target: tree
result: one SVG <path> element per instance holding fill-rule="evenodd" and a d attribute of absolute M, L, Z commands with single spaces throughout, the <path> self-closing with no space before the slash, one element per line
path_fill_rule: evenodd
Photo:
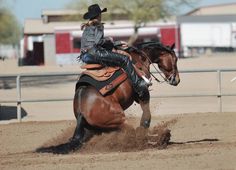
<path fill-rule="evenodd" d="M 147 23 L 151 21 L 156 21 L 159 19 L 163 19 L 168 17 L 172 15 L 176 15 L 181 6 L 187 5 L 188 6 L 192 6 L 197 1 L 195 0 L 111 0 L 92 0 L 88 1 L 84 0 L 74 0 L 72 6 L 77 9 L 81 11 L 82 10 L 87 9 L 88 6 L 93 3 L 97 3 L 102 6 L 108 7 L 108 11 L 110 11 L 106 17 L 107 18 L 112 20 L 114 15 L 113 14 L 117 12 L 127 16 L 127 18 L 133 21 L 134 23 L 134 33 L 131 37 L 128 44 L 132 44 L 138 37 L 138 28 L 145 25 Z"/>
<path fill-rule="evenodd" d="M 20 28 L 15 16 L 12 14 L 10 10 L 5 7 L 4 6 L 3 0 L 0 0 L 0 44 L 11 44 L 15 45 L 18 44 L 20 36 Z"/>

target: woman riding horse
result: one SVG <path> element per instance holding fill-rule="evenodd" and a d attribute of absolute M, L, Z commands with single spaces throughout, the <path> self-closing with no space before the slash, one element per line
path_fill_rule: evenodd
<path fill-rule="evenodd" d="M 135 100 L 139 103 L 143 111 L 142 116 L 140 122 L 140 126 L 147 128 L 149 127 L 151 120 L 151 115 L 149 103 L 150 99 L 149 90 L 145 95 L 145 100 L 137 100 L 133 92 L 134 91 L 131 84 L 130 80 L 126 79 L 125 81 L 120 84 L 117 88 L 106 96 L 101 95 L 93 86 L 89 85 L 85 85 L 79 86 L 76 90 L 73 103 L 74 113 L 77 120 L 77 124 L 72 139 L 68 142 L 60 145 L 37 149 L 38 153 L 39 152 L 68 153 L 81 147 L 83 143 L 87 141 L 94 133 L 98 133 L 103 132 L 109 130 L 119 129 L 123 126 L 125 121 L 125 117 L 124 110 L 131 106 Z M 138 50 L 129 51 L 129 53 L 139 69 L 146 73 L 147 76 L 150 76 L 150 64 L 154 67 L 153 63 L 157 64 L 159 68 L 164 75 L 162 77 L 165 81 L 171 85 L 176 86 L 179 84 L 180 80 L 177 65 L 177 58 L 173 49 L 173 47 L 168 47 L 161 44 L 157 42 L 147 42 L 149 43 L 144 43 L 138 46 Z M 159 81 L 153 74 L 152 76 L 158 81 Z"/>
<path fill-rule="evenodd" d="M 93 86 L 89 85 L 84 85 L 77 88 L 75 93 L 73 106 L 74 110 L 75 117 L 77 118 L 77 125 L 73 136 L 71 140 L 66 147 L 70 150 L 76 149 L 81 147 L 83 142 L 87 141 L 90 137 L 87 137 L 88 132 L 97 133 L 121 128 L 124 124 L 125 120 L 125 115 L 124 110 L 125 110 L 132 105 L 134 101 L 137 101 L 140 105 L 143 111 L 140 123 L 140 126 L 147 128 L 150 126 L 151 118 L 150 105 L 149 107 L 150 99 L 150 95 L 148 90 L 143 94 L 145 94 L 142 100 L 136 98 L 132 86 L 131 82 L 127 79 L 121 84 L 111 93 L 105 96 L 101 95 Z M 173 49 L 174 48 L 166 47 L 158 43 L 153 43 L 149 42 L 151 43 L 144 44 L 139 47 L 140 50 L 129 51 L 129 53 L 139 69 L 146 73 L 147 76 L 150 76 L 150 65 L 154 63 L 158 64 L 159 69 L 164 73 L 165 77 L 163 76 L 164 80 L 170 84 L 176 86 L 180 82 L 177 65 L 177 58 Z"/>
<path fill-rule="evenodd" d="M 103 38 L 103 26 L 101 23 L 101 13 L 106 11 L 106 8 L 101 10 L 99 6 L 96 4 L 89 7 L 87 12 L 84 16 L 85 19 L 89 19 L 89 22 L 82 27 L 85 28 L 81 41 L 83 50 L 81 58 L 84 62 L 91 63 L 98 63 L 107 66 L 121 66 L 127 73 L 129 78 L 124 81 L 111 93 L 105 96 L 101 95 L 93 86 L 87 85 L 79 86 L 76 90 L 73 103 L 74 113 L 77 120 L 77 125 L 73 137 L 69 142 L 58 146 L 46 148 L 42 148 L 37 151 L 44 152 L 67 153 L 82 146 L 82 143 L 89 139 L 93 133 L 117 129 L 121 128 L 124 124 L 125 120 L 125 116 L 124 111 L 136 101 L 140 104 L 143 112 L 140 123 L 140 125 L 147 129 L 150 125 L 151 118 L 150 105 L 149 107 L 150 95 L 147 86 L 149 85 L 135 73 L 132 63 L 127 56 L 112 52 L 113 44 L 111 40 Z M 173 47 L 168 47 L 156 42 L 149 42 L 138 45 L 138 49 L 134 48 L 129 52 L 129 54 L 136 65 L 136 67 L 143 71 L 148 76 L 150 76 L 150 65 L 156 63 L 164 75 L 163 77 L 165 81 L 172 85 L 176 86 L 180 81 L 177 65 L 177 58 L 173 49 Z"/>
<path fill-rule="evenodd" d="M 104 27 L 101 21 L 101 13 L 108 11 L 105 7 L 102 11 L 97 3 L 88 7 L 88 11 L 84 14 L 83 18 L 89 20 L 87 23 L 82 25 L 83 32 L 81 40 L 81 55 L 80 57 L 83 62 L 92 64 L 96 63 L 106 66 L 119 66 L 127 73 L 129 80 L 131 80 L 131 89 L 130 86 L 130 81 L 126 81 L 111 95 L 104 97 L 99 94 L 93 87 L 82 87 L 81 89 L 77 89 L 74 99 L 74 112 L 77 119 L 77 126 L 75 130 L 74 135 L 71 141 L 72 145 L 83 142 L 85 133 L 84 127 L 97 129 L 102 128 L 108 129 L 120 127 L 124 123 L 125 119 L 124 110 L 130 106 L 134 102 L 133 92 L 137 93 L 139 102 L 143 110 L 143 114 L 140 125 L 145 127 L 149 127 L 151 116 L 149 106 L 149 101 L 150 97 L 148 89 L 149 83 L 137 75 L 132 62 L 129 57 L 112 51 L 114 46 L 114 44 L 112 40 L 108 38 L 104 38 Z M 167 67 L 171 67 L 176 64 L 174 61 L 163 63 L 165 68 L 167 66 L 164 64 L 175 63 Z M 135 57 L 138 62 L 140 54 L 133 54 L 133 60 Z M 138 63 L 144 64 L 143 60 Z M 119 91 L 120 88 L 126 89 L 121 91 Z M 148 66 L 150 61 L 146 60 Z"/>

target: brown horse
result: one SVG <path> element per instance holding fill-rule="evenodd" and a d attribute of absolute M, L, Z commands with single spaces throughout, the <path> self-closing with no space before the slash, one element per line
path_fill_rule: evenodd
<path fill-rule="evenodd" d="M 145 92 L 146 96 L 143 100 L 138 99 L 134 93 L 130 80 L 127 79 L 115 89 L 115 91 L 103 97 L 94 87 L 88 85 L 79 87 L 76 91 L 74 97 L 73 105 L 74 109 L 74 114 L 77 120 L 77 125 L 73 136 L 70 142 L 66 144 L 62 144 L 59 148 L 69 151 L 77 148 L 81 147 L 82 143 L 89 139 L 91 133 L 86 133 L 92 131 L 93 133 L 107 131 L 121 128 L 125 122 L 125 115 L 124 110 L 125 110 L 132 105 L 134 101 L 138 102 L 141 106 L 143 112 L 142 117 L 140 122 L 140 126 L 147 128 L 150 126 L 151 116 L 149 104 L 150 99 L 150 95 L 148 90 Z M 165 46 L 159 43 L 155 42 L 150 42 L 146 43 L 143 43 L 137 46 L 138 51 L 134 49 L 129 51 L 132 58 L 138 68 L 145 72 L 147 77 L 151 77 L 152 73 L 150 71 L 150 65 L 156 63 L 161 71 L 165 76 L 162 76 L 163 79 L 171 85 L 177 86 L 180 81 L 179 75 L 177 67 L 177 60 L 178 60 L 172 47 Z"/>
<path fill-rule="evenodd" d="M 151 115 L 149 105 L 150 98 L 149 91 L 146 92 L 146 97 L 144 100 L 140 100 L 135 96 L 130 80 L 126 79 L 114 92 L 106 96 L 102 96 L 96 89 L 91 86 L 84 86 L 77 89 L 75 93 L 74 100 L 74 113 L 77 120 L 77 126 L 73 138 L 76 139 L 84 140 L 84 128 L 105 130 L 121 128 L 125 121 L 125 115 L 124 110 L 131 106 L 135 100 L 140 104 L 143 111 L 142 117 L 139 125 L 148 128 L 151 120 Z M 146 73 L 147 77 L 151 77 L 150 66 L 151 64 L 156 63 L 165 76 L 163 76 L 164 80 L 170 84 L 176 86 L 180 81 L 179 75 L 177 67 L 177 60 L 178 60 L 172 47 L 165 46 L 159 43 L 155 42 L 149 42 L 147 43 L 143 43 L 137 46 L 138 50 L 132 50 L 129 52 L 132 57 L 132 59 L 141 70 Z"/>

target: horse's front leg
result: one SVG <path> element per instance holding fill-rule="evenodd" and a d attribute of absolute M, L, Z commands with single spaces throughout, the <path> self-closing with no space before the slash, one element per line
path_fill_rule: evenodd
<path fill-rule="evenodd" d="M 143 112 L 142 115 L 140 123 L 140 126 L 143 126 L 145 128 L 149 128 L 151 120 L 150 104 L 150 96 L 149 91 L 147 91 L 144 99 L 140 100 L 139 101 L 141 107 Z"/>

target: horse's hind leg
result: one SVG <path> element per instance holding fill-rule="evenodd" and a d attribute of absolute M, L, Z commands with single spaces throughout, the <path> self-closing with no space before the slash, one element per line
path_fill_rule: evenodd
<path fill-rule="evenodd" d="M 84 133 L 84 122 L 83 118 L 84 119 L 81 113 L 79 113 L 77 117 L 77 124 L 73 135 L 72 140 L 77 140 L 79 141 L 83 139 Z"/>
<path fill-rule="evenodd" d="M 125 115 L 123 110 L 120 105 L 121 104 L 115 103 L 111 103 L 112 100 L 110 98 L 105 100 L 104 98 L 100 98 L 98 105 L 98 106 L 102 106 L 99 110 L 96 108 L 92 109 L 90 112 L 85 115 L 85 117 L 90 126 L 97 127 L 105 129 L 114 129 L 122 127 L 125 121 Z"/>
<path fill-rule="evenodd" d="M 85 119 L 83 118 L 82 114 L 78 114 L 77 119 L 77 124 L 73 137 L 68 142 L 55 146 L 48 147 L 42 148 L 37 149 L 37 152 L 50 152 L 58 154 L 66 154 L 70 152 L 78 149 L 81 148 L 82 144 L 84 141 L 85 131 L 84 127 L 85 123 Z"/>
<path fill-rule="evenodd" d="M 80 112 L 77 117 L 77 123 L 72 139 L 71 137 L 71 141 L 75 141 L 73 142 L 78 143 L 80 144 L 87 141 L 88 140 L 92 137 L 95 132 L 91 129 L 91 127 L 85 119 L 83 115 Z"/>

